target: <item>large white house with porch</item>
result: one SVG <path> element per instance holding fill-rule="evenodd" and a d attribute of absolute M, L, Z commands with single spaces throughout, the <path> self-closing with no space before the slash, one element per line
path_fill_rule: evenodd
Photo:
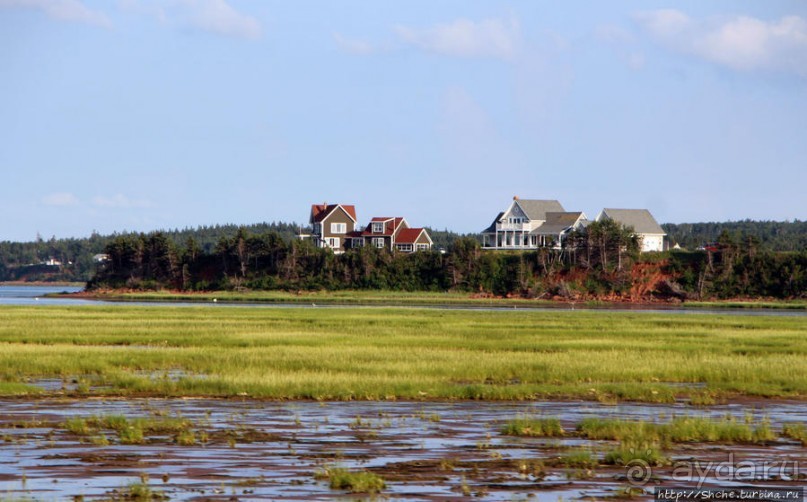
<path fill-rule="evenodd" d="M 498 214 L 489 227 L 482 231 L 483 248 L 490 249 L 535 249 L 548 246 L 559 247 L 564 235 L 574 229 L 584 225 L 587 221 L 584 213 L 580 212 L 569 213 L 565 211 L 562 205 L 556 200 L 521 199 L 515 196 L 512 202 L 506 210 Z M 546 226 L 545 231 L 540 230 Z"/>

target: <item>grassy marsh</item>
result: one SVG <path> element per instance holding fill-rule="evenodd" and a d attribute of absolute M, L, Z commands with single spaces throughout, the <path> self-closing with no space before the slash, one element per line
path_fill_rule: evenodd
<path fill-rule="evenodd" d="M 677 396 L 720 399 L 741 396 L 804 398 L 807 394 L 807 320 L 797 317 L 657 314 L 620 312 L 453 311 L 410 308 L 293 308 L 151 307 L 115 306 L 0 306 L 0 395 L 48 394 L 31 384 L 40 379 L 78 379 L 86 384 L 65 392 L 78 395 L 225 396 L 289 399 L 513 399 L 577 397 L 594 400 L 632 400 L 669 403 Z"/>

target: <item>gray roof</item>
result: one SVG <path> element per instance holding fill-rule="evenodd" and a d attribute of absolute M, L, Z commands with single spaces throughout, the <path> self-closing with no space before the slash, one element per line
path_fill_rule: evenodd
<path fill-rule="evenodd" d="M 491 224 L 491 225 L 481 232 L 483 234 L 495 233 L 496 231 L 496 225 L 504 215 L 504 212 L 500 212 Z"/>
<path fill-rule="evenodd" d="M 528 217 L 532 220 L 546 220 L 546 213 L 551 212 L 563 212 L 565 211 L 561 204 L 556 200 L 543 200 L 517 199 L 515 202 L 519 205 Z"/>
<path fill-rule="evenodd" d="M 634 231 L 639 234 L 656 234 L 667 235 L 647 209 L 624 209 L 604 208 L 599 218 L 606 217 L 620 223 L 625 226 L 633 227 Z"/>
<path fill-rule="evenodd" d="M 558 235 L 574 225 L 583 213 L 578 211 L 579 212 L 550 212 L 546 213 L 546 222 L 531 233 L 539 235 Z"/>

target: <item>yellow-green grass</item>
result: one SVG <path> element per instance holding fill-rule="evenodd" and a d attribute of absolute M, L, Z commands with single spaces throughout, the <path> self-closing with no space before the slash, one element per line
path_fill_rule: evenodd
<path fill-rule="evenodd" d="M 149 307 L 117 306 L 0 306 L 0 395 L 25 393 L 24 383 L 41 378 L 80 379 L 79 393 L 115 395 L 193 396 L 244 396 L 285 399 L 518 399 L 576 397 L 668 402 L 679 396 L 707 393 L 721 397 L 748 396 L 804 398 L 807 394 L 807 319 L 797 317 L 662 314 L 588 311 L 482 311 L 403 308 L 321 308 Z"/>
<path fill-rule="evenodd" d="M 316 473 L 314 478 L 321 479 L 328 479 L 331 489 L 347 490 L 353 493 L 369 493 L 373 494 L 381 491 L 387 486 L 382 477 L 368 471 L 360 471 L 356 472 L 338 467 L 329 467 Z"/>
<path fill-rule="evenodd" d="M 522 436 L 551 437 L 562 436 L 564 432 L 559 419 L 555 418 L 525 417 L 519 417 L 509 421 L 502 427 L 502 433 L 506 435 Z"/>
<path fill-rule="evenodd" d="M 473 294 L 465 292 L 407 291 L 372 290 L 300 291 L 262 290 L 183 292 L 166 290 L 150 291 L 101 290 L 90 293 L 95 297 L 102 300 L 172 302 L 176 301 L 270 303 L 288 304 L 321 304 L 403 306 L 455 305 L 472 306 L 516 306 L 549 307 L 562 305 L 555 301 L 513 297 L 504 298 Z M 807 300 L 786 300 L 764 299 L 742 301 L 732 300 L 702 301 L 688 301 L 677 306 L 681 308 L 745 308 L 788 309 L 807 310 Z M 612 302 L 591 300 L 584 303 L 593 306 L 607 306 Z M 49 296 L 62 296 L 58 293 Z"/>
<path fill-rule="evenodd" d="M 585 419 L 577 426 L 577 433 L 586 438 L 595 439 L 617 440 L 630 443 L 643 443 L 667 445 L 674 443 L 696 442 L 735 443 L 762 443 L 775 440 L 777 435 L 772 431 L 768 420 L 763 420 L 755 425 L 744 423 L 730 416 L 716 420 L 705 417 L 676 417 L 666 423 L 593 418 Z"/>

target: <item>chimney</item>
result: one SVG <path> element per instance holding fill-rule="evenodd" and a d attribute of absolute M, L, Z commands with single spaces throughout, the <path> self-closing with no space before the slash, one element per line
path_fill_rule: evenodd
<path fill-rule="evenodd" d="M 519 197 L 516 195 L 514 195 L 513 198 L 513 200 L 519 200 Z"/>

